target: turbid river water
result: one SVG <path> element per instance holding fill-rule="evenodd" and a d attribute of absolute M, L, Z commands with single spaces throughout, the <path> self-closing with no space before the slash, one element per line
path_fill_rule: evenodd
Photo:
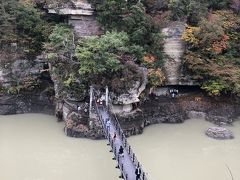
<path fill-rule="evenodd" d="M 117 164 L 112 160 L 112 154 L 108 152 L 109 148 L 106 144 L 106 140 L 96 141 L 84 139 L 77 139 L 66 137 L 63 132 L 64 123 L 57 123 L 55 117 L 39 114 L 26 114 L 22 115 L 0 116 L 0 180 L 66 180 L 70 179 L 93 180 L 118 180 L 119 171 L 113 167 Z M 230 127 L 236 137 L 234 140 L 221 141 L 208 138 L 204 134 L 204 130 L 213 125 L 201 119 L 191 119 L 182 124 L 161 124 L 149 127 L 145 129 L 144 134 L 128 138 L 140 160 L 149 174 L 150 180 L 231 180 L 231 172 L 235 180 L 240 180 L 240 121 L 235 122 L 234 127 Z"/>

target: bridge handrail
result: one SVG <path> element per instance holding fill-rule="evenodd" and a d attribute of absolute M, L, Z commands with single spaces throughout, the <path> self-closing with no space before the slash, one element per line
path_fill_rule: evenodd
<path fill-rule="evenodd" d="M 105 132 L 107 132 L 106 129 L 106 125 L 105 127 L 104 122 L 100 114 L 98 106 L 96 100 L 95 96 L 93 96 L 93 100 L 96 110 L 97 115 L 99 118 L 102 126 Z M 106 136 L 107 138 L 107 135 Z"/>
<path fill-rule="evenodd" d="M 148 180 L 146 173 L 143 171 L 143 167 L 138 160 L 135 154 L 136 153 L 133 153 L 132 149 L 128 142 L 126 137 L 122 129 L 121 130 L 121 126 L 115 113 L 112 113 L 108 108 L 107 110 L 110 115 L 114 117 L 113 120 L 115 120 L 115 124 L 114 124 L 118 130 L 119 131 L 119 135 L 122 137 L 122 141 L 123 141 L 125 145 L 125 149 L 127 150 L 129 155 L 130 155 L 131 159 L 135 166 L 136 167 L 140 167 L 141 171 L 141 180 Z"/>
<path fill-rule="evenodd" d="M 139 167 L 141 170 L 141 180 L 148 180 L 146 173 L 143 171 L 143 167 L 138 160 L 135 154 L 136 153 L 133 153 L 132 149 L 128 142 L 126 137 L 122 129 L 118 119 L 115 113 L 112 113 L 107 107 L 103 106 L 107 111 L 110 116 L 112 116 L 112 118 L 111 119 L 115 121 L 113 122 L 116 129 L 116 130 L 122 139 L 122 141 L 124 144 L 125 148 L 130 156 L 132 161 L 135 166 L 135 167 Z M 101 116 L 100 113 L 96 99 L 93 91 L 93 99 L 97 114 L 101 122 L 102 126 L 106 133 L 106 138 L 108 138 L 111 147 L 115 157 L 118 163 L 118 165 L 122 173 L 123 178 L 126 180 L 127 180 L 128 176 L 128 175 L 124 170 L 124 166 L 122 163 L 121 165 L 119 159 L 119 155 L 117 152 L 116 147 L 114 147 L 113 138 L 112 140 L 105 124 L 104 125 L 104 121 Z"/>
<path fill-rule="evenodd" d="M 104 125 L 104 121 L 101 116 L 100 113 L 98 106 L 98 105 L 95 98 L 94 99 L 94 106 L 95 104 L 97 114 L 101 122 L 102 126 L 106 133 L 106 138 L 108 138 L 111 147 L 115 157 L 118 163 L 118 166 L 122 173 L 124 179 L 127 180 L 128 178 L 128 177 L 127 173 L 125 173 L 123 164 L 120 163 L 119 158 L 120 157 L 115 146 L 114 147 L 113 139 L 111 139 L 111 136 L 107 129 L 105 123 Z"/>

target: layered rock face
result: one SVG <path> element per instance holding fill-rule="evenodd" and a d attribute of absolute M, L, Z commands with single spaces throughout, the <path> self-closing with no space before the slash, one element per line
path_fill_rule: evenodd
<path fill-rule="evenodd" d="M 98 23 L 94 14 L 94 10 L 91 5 L 87 1 L 83 0 L 71 0 L 71 6 L 69 5 L 66 7 L 57 8 L 47 7 L 49 15 L 50 14 L 57 14 L 65 16 L 68 20 L 68 24 L 73 26 L 75 33 L 78 37 L 86 37 L 96 35 L 100 35 L 101 33 L 100 27 Z"/>
<path fill-rule="evenodd" d="M 79 103 L 67 101 L 62 101 L 64 102 L 58 102 L 56 108 L 58 109 L 55 111 L 61 110 L 63 114 L 62 113 L 62 117 L 66 124 L 64 131 L 67 136 L 74 137 L 85 137 L 93 139 L 104 139 L 105 135 L 102 128 L 102 124 L 98 117 L 97 116 L 96 111 L 93 110 L 92 113 L 91 118 L 89 118 L 89 107 L 87 103 Z M 80 108 L 80 110 L 77 110 L 78 105 Z"/>
<path fill-rule="evenodd" d="M 185 90 L 183 89 L 179 89 L 180 93 L 176 98 L 171 98 L 168 93 L 171 88 L 166 87 L 153 91 L 157 93 L 154 94 L 145 101 L 140 104 L 139 108 L 134 111 L 136 112 L 129 113 L 127 116 L 122 114 L 118 114 L 118 117 L 123 128 L 127 135 L 131 135 L 136 134 L 143 132 L 144 127 L 151 124 L 162 123 L 181 123 L 190 118 L 199 118 L 204 119 L 213 123 L 220 126 L 223 125 L 230 125 L 240 114 L 239 110 L 240 106 L 239 99 L 236 99 L 228 97 L 221 97 L 215 98 L 207 97 L 199 90 L 190 90 L 187 86 Z M 188 92 L 183 92 L 186 90 Z"/>
<path fill-rule="evenodd" d="M 183 22 L 172 22 L 166 27 L 162 29 L 162 33 L 164 37 L 164 49 L 165 57 L 164 70 L 166 77 L 166 85 L 197 85 L 197 82 L 192 80 L 190 79 L 192 78 L 187 75 L 185 75 L 183 69 L 182 64 L 182 56 L 185 50 L 185 46 L 183 41 L 181 38 L 183 33 L 185 29 L 185 23 Z"/>
<path fill-rule="evenodd" d="M 49 78 L 48 74 L 44 69 L 45 63 L 40 56 L 33 61 L 31 61 L 24 59 L 18 59 L 14 60 L 2 61 L 0 68 L 0 85 L 1 89 L 0 100 L 0 114 L 11 114 L 33 112 L 38 112 L 53 113 L 54 109 L 53 104 L 53 98 L 54 94 L 53 89 L 53 84 Z"/>

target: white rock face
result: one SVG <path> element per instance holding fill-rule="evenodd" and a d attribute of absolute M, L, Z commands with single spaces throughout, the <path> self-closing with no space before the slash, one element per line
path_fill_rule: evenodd
<path fill-rule="evenodd" d="M 179 83 L 179 79 L 181 76 L 180 68 L 182 63 L 181 58 L 184 52 L 184 44 L 182 40 L 181 39 L 182 33 L 184 32 L 185 28 L 185 23 L 181 22 L 174 22 L 174 23 L 170 25 L 162 30 L 162 34 L 165 36 L 164 51 L 167 56 L 169 57 L 165 58 L 165 63 L 164 65 L 167 82 L 167 85 L 178 85 Z"/>
<path fill-rule="evenodd" d="M 111 107 L 111 111 L 114 113 L 119 114 L 117 113 L 127 112 L 131 112 L 133 108 L 132 105 L 133 104 L 130 104 L 126 105 L 114 105 Z"/>
<path fill-rule="evenodd" d="M 123 94 L 119 96 L 114 104 L 121 104 L 125 105 L 139 102 L 139 95 L 143 92 L 146 87 L 148 81 L 147 77 L 147 73 L 148 73 L 146 68 L 141 68 L 143 67 L 139 68 L 141 71 L 143 79 L 142 82 L 138 81 L 136 81 L 132 88 L 128 90 L 128 93 Z"/>
<path fill-rule="evenodd" d="M 3 77 L 3 72 L 0 66 L 0 82 L 3 82 L 4 78 Z"/>
<path fill-rule="evenodd" d="M 53 14 L 68 15 L 87 15 L 91 16 L 92 15 L 94 11 L 93 10 L 79 9 L 74 9 L 64 8 L 62 9 L 57 9 L 59 10 L 53 9 L 48 9 L 48 13 Z"/>
<path fill-rule="evenodd" d="M 65 15 L 68 19 L 68 24 L 72 26 L 74 29 L 76 36 L 81 37 L 86 37 L 101 34 L 100 27 L 94 15 L 94 10 L 91 5 L 85 0 L 72 0 L 72 5 L 71 7 L 53 8 L 48 7 L 48 13 L 53 14 Z"/>
<path fill-rule="evenodd" d="M 92 9 L 91 3 L 90 5 L 87 0 L 72 0 L 72 2 L 75 6 L 76 8 L 87 9 Z"/>

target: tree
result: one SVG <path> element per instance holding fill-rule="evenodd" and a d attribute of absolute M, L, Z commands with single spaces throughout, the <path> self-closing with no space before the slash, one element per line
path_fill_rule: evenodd
<path fill-rule="evenodd" d="M 51 27 L 48 24 L 48 23 L 41 19 L 40 14 L 38 11 L 31 7 L 19 6 L 16 13 L 16 27 L 18 35 L 18 38 L 20 38 L 19 44 L 20 44 L 26 47 L 25 50 L 26 54 L 30 57 L 34 57 L 38 54 L 42 52 L 43 48 L 43 43 L 46 42 L 51 31 Z"/>
<path fill-rule="evenodd" d="M 151 12 L 162 10 L 166 10 L 168 6 L 168 0 L 144 0 L 143 3 L 146 7 L 148 12 L 150 11 Z"/>
<path fill-rule="evenodd" d="M 121 25 L 122 27 L 122 16 L 126 13 L 127 9 L 127 1 L 123 0 L 105 0 L 100 4 L 96 6 L 98 14 L 97 19 L 104 27 L 106 29 L 109 31 L 110 30 L 118 29 Z"/>
<path fill-rule="evenodd" d="M 72 30 L 69 26 L 62 24 L 58 24 L 57 26 L 56 24 L 52 32 L 49 36 L 49 43 L 46 43 L 45 45 L 45 49 L 47 53 L 47 56 L 51 63 L 59 67 L 65 68 L 63 67 L 67 64 L 71 64 L 74 65 L 73 57 L 75 52 L 75 48 L 74 35 Z M 62 71 L 62 75 L 64 74 Z M 71 67 L 72 66 L 68 67 L 71 68 Z"/>
<path fill-rule="evenodd" d="M 211 9 L 217 10 L 222 9 L 224 9 L 228 7 L 230 0 L 206 0 L 206 3 L 208 3 L 208 8 Z"/>
<path fill-rule="evenodd" d="M 106 34 L 99 38 L 97 37 L 90 37 L 86 39 L 81 40 L 78 45 L 76 51 L 76 56 L 78 59 L 80 63 L 80 67 L 79 72 L 83 77 L 91 81 L 93 76 L 94 77 L 99 76 L 99 75 L 111 77 L 112 74 L 118 72 L 122 68 L 118 55 L 127 51 L 126 47 L 129 40 L 127 34 L 122 32 L 123 33 L 118 33 L 114 32 L 112 33 L 107 32 Z"/>
<path fill-rule="evenodd" d="M 232 0 L 230 4 L 230 6 L 238 15 L 240 12 L 240 0 Z"/>
<path fill-rule="evenodd" d="M 16 14 L 15 16 L 17 3 L 15 0 L 4 1 L 6 0 L 1 0 L 0 3 L 0 42 L 1 46 L 8 44 L 12 42 L 16 42 L 17 37 L 16 36 L 16 28 L 14 24 L 15 24 L 16 20 Z"/>
<path fill-rule="evenodd" d="M 202 84 L 202 88 L 207 91 L 211 95 L 218 95 L 231 92 L 239 96 L 240 92 L 239 89 L 240 69 L 239 60 L 239 55 L 240 49 L 238 45 L 239 44 L 240 32 L 239 30 L 240 26 L 240 18 L 235 14 L 231 11 L 227 10 L 217 10 L 219 11 L 214 11 L 209 15 L 208 19 L 204 19 L 199 23 L 199 27 L 187 27 L 182 37 L 185 41 L 187 45 L 187 51 L 184 57 L 184 62 L 190 74 L 192 74 L 193 78 L 199 80 Z"/>
<path fill-rule="evenodd" d="M 42 20 L 40 14 L 37 10 L 30 6 L 25 6 L 17 1 L 15 0 L 11 0 L 7 1 L 1 0 L 0 3 L 0 38 L 1 46 L 7 46 L 13 43 L 17 44 L 19 48 L 19 51 L 23 51 L 28 58 L 33 58 L 43 50 L 43 42 L 45 42 L 51 30 L 50 25 L 46 21 Z"/>
<path fill-rule="evenodd" d="M 160 35 L 159 30 L 154 24 L 152 18 L 146 12 L 146 10 L 143 4 L 137 0 L 128 1 L 122 0 L 105 0 L 99 5 L 97 5 L 98 13 L 98 19 L 100 23 L 104 26 L 106 30 L 115 30 L 120 32 L 123 31 L 128 34 L 130 40 L 130 44 L 135 45 L 139 45 L 144 48 L 146 52 L 153 54 L 159 59 L 158 64 L 162 59 L 161 47 L 162 49 L 162 39 Z"/>
<path fill-rule="evenodd" d="M 204 0 L 170 0 L 169 5 L 169 7 L 172 12 L 172 18 L 175 20 L 187 19 L 188 23 L 191 25 L 197 25 L 198 22 L 207 15 L 207 4 L 202 1 Z"/>

